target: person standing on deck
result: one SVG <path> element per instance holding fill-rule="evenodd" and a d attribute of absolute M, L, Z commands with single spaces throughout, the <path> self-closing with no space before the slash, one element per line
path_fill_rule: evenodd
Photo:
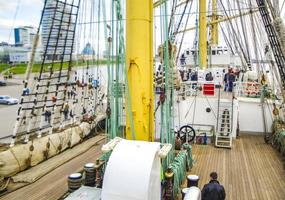
<path fill-rule="evenodd" d="M 45 121 L 49 123 L 50 125 L 51 121 L 51 111 L 50 111 L 46 109 L 44 113 L 45 119 Z"/>
<path fill-rule="evenodd" d="M 193 71 L 190 76 L 191 81 L 198 81 L 198 72 L 197 71 Z"/>
<path fill-rule="evenodd" d="M 182 81 L 184 82 L 188 80 L 188 73 L 186 69 L 183 70 L 183 74 Z"/>
<path fill-rule="evenodd" d="M 179 70 L 181 78 L 182 82 L 183 81 L 184 75 L 184 70 L 182 69 L 180 70 Z"/>
<path fill-rule="evenodd" d="M 190 69 L 188 69 L 187 78 L 187 80 L 191 80 L 191 76 L 192 70 Z"/>
<path fill-rule="evenodd" d="M 193 71 L 190 76 L 190 80 L 192 81 L 192 89 L 196 89 L 197 87 L 198 76 L 198 72 L 197 71 Z"/>
<path fill-rule="evenodd" d="M 224 82 L 225 86 L 224 87 L 224 91 L 228 92 L 232 92 L 233 90 L 233 84 L 235 81 L 235 74 L 234 74 L 232 69 L 231 68 L 227 71 L 229 72 L 225 74 L 224 77 Z"/>
<path fill-rule="evenodd" d="M 65 103 L 63 109 L 64 116 L 65 120 L 68 120 L 69 106 L 69 104 L 67 103 Z"/>
<path fill-rule="evenodd" d="M 222 185 L 221 186 L 218 180 L 217 181 L 218 176 L 216 172 L 213 172 L 209 174 L 211 179 L 209 183 L 204 185 L 203 189 L 202 190 L 202 200 L 224 200 L 226 196 L 224 188 Z"/>
<path fill-rule="evenodd" d="M 228 72 L 224 74 L 224 91 L 227 91 L 228 89 L 228 79 L 230 72 L 229 74 L 229 70 Z"/>
<path fill-rule="evenodd" d="M 228 87 L 227 91 L 230 92 L 234 91 L 233 90 L 233 86 L 235 85 L 233 85 L 235 81 L 236 78 L 234 73 L 232 68 L 231 70 L 230 68 L 229 72 L 228 77 L 227 83 L 228 81 Z"/>

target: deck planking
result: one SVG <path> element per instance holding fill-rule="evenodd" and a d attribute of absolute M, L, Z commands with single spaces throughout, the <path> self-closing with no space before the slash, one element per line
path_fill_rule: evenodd
<path fill-rule="evenodd" d="M 285 200 L 285 171 L 283 168 L 282 160 L 278 152 L 269 145 L 264 143 L 262 136 L 244 135 L 234 141 L 232 149 L 216 148 L 210 145 L 193 145 L 194 165 L 190 173 L 199 175 L 200 179 L 199 183 L 199 187 L 202 188 L 204 184 L 208 182 L 210 172 L 215 171 L 218 173 L 220 183 L 225 186 L 227 200 Z"/>
<path fill-rule="evenodd" d="M 82 171 L 83 167 L 86 163 L 93 162 L 95 163 L 98 158 L 102 155 L 101 147 L 106 142 L 103 140 L 96 145 L 92 147 L 87 151 L 64 164 L 52 171 L 33 183 L 32 183 L 17 190 L 0 197 L 1 200 L 55 200 L 61 198 L 68 190 L 67 179 L 69 174 L 76 172 Z"/>
<path fill-rule="evenodd" d="M 227 149 L 218 148 L 208 145 L 193 145 L 194 165 L 191 171 L 192 174 L 196 174 L 200 176 L 199 187 L 201 188 L 209 179 L 209 173 L 216 170 L 219 176 L 219 181 L 224 185 L 226 192 L 227 200 L 281 200 L 285 199 L 285 173 L 280 156 L 270 145 L 264 144 L 262 136 L 258 136 L 242 135 L 239 139 L 235 140 L 231 150 Z M 100 146 L 91 147 L 91 149 L 43 177 L 34 183 L 4 196 L 0 199 L 16 199 L 27 199 L 31 200 L 36 199 L 41 199 L 48 200 L 57 199 L 63 195 L 67 190 L 67 176 L 72 172 L 81 170 L 83 165 L 88 162 L 93 162 L 101 155 Z"/>

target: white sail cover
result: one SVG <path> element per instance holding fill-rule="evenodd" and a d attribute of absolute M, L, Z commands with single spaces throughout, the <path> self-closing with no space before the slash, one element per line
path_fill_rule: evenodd
<path fill-rule="evenodd" d="M 160 168 L 161 166 L 160 159 L 158 156 L 158 152 L 160 148 L 160 143 L 137 141 L 122 140 L 114 149 L 110 158 L 107 165 L 104 177 L 102 192 L 102 200 L 159 200 L 161 195 Z"/>

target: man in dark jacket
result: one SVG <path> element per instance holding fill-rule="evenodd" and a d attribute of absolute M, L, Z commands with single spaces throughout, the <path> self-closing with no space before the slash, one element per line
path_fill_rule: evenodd
<path fill-rule="evenodd" d="M 212 172 L 210 175 L 211 180 L 210 181 L 207 185 L 206 183 L 202 190 L 202 200 L 224 200 L 226 195 L 225 192 L 224 187 L 222 185 L 221 186 L 217 180 L 218 176 L 216 172 Z"/>

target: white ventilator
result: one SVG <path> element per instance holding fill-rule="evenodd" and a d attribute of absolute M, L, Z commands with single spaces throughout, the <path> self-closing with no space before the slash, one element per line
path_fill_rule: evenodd
<path fill-rule="evenodd" d="M 102 200 L 160 200 L 161 196 L 161 188 L 160 173 L 161 165 L 159 153 L 160 147 L 160 143 L 139 141 L 121 140 L 114 148 L 109 160 L 105 171 L 102 192 Z"/>

